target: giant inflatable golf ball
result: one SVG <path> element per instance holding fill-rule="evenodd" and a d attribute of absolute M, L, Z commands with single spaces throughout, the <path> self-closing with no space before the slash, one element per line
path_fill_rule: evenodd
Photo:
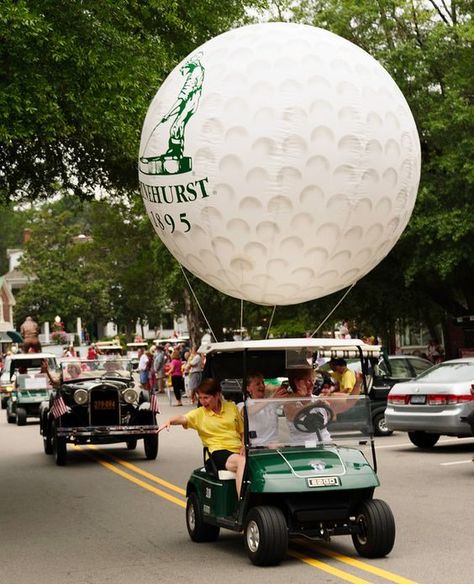
<path fill-rule="evenodd" d="M 140 190 L 153 227 L 176 259 L 186 268 L 212 286 L 233 297 L 268 305 L 293 304 L 324 296 L 357 282 L 384 258 L 396 243 L 413 211 L 420 174 L 420 145 L 415 123 L 405 99 L 392 78 L 377 61 L 357 46 L 327 31 L 304 25 L 281 23 L 266 23 L 235 29 L 214 38 L 195 50 L 172 71 L 154 98 L 143 125 L 139 158 Z"/>

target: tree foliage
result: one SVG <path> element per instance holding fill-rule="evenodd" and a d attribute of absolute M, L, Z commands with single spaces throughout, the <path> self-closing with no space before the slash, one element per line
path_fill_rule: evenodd
<path fill-rule="evenodd" d="M 0 16 L 0 202 L 50 197 L 59 187 L 82 196 L 93 195 L 98 186 L 124 192 L 137 190 L 136 159 L 141 126 L 150 101 L 166 74 L 193 48 L 245 18 L 245 7 L 253 2 L 209 0 L 188 2 L 184 0 L 84 0 L 59 4 L 54 0 L 3 0 Z"/>
<path fill-rule="evenodd" d="M 472 91 L 474 84 L 474 61 L 472 57 L 472 40 L 474 36 L 472 0 L 452 0 L 448 2 L 435 0 L 302 0 L 298 3 L 281 0 L 272 3 L 274 19 L 297 21 L 329 29 L 362 47 L 382 63 L 394 78 L 407 99 L 418 125 L 422 149 L 422 175 L 418 198 L 413 217 L 399 243 L 382 265 L 358 284 L 353 294 L 361 301 L 377 279 L 380 286 L 378 290 L 384 299 L 389 298 L 392 285 L 396 286 L 405 303 L 401 308 L 403 314 L 415 302 L 418 313 L 424 313 L 427 303 L 433 302 L 453 315 L 474 311 L 474 227 L 470 219 L 474 211 L 473 185 L 474 181 L 474 159 Z M 395 274 L 395 280 L 377 277 L 383 274 Z"/>

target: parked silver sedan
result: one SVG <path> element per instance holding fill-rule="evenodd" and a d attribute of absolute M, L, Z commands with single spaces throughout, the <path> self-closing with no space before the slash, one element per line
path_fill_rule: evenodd
<path fill-rule="evenodd" d="M 434 446 L 441 435 L 464 437 L 472 436 L 470 426 L 460 419 L 468 415 L 474 410 L 474 358 L 464 358 L 444 362 L 428 370 L 411 381 L 395 384 L 389 393 L 385 417 L 387 426 L 390 430 L 407 431 L 412 443 L 421 448 L 430 448 Z"/>

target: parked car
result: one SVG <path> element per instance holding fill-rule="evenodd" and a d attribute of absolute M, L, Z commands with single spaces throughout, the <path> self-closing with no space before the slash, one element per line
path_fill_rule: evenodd
<path fill-rule="evenodd" d="M 372 421 L 375 435 L 380 436 L 386 436 L 390 435 L 394 432 L 387 427 L 385 419 L 385 412 L 387 404 L 387 398 L 390 390 L 395 384 L 413 379 L 421 373 L 433 367 L 433 363 L 426 359 L 412 355 L 384 355 L 386 356 L 370 357 L 367 364 L 367 379 L 369 394 L 371 401 L 371 407 Z M 361 369 L 360 359 L 347 359 L 348 367 L 356 372 Z M 330 368 L 326 365 L 326 369 Z"/>
<path fill-rule="evenodd" d="M 217 540 L 221 527 L 243 533 L 244 544 L 250 561 L 256 565 L 275 565 L 281 562 L 287 552 L 289 537 L 303 537 L 310 540 L 328 540 L 333 536 L 350 535 L 357 552 L 364 557 L 383 557 L 391 551 L 395 538 L 395 522 L 388 503 L 374 498 L 374 490 L 379 484 L 375 471 L 376 465 L 369 411 L 370 401 L 366 395 L 344 397 L 346 410 L 341 409 L 341 397 L 292 397 L 289 392 L 287 398 L 246 400 L 244 406 L 244 429 L 246 460 L 241 496 L 237 497 L 234 473 L 215 469 L 211 459 L 205 460 L 204 465 L 193 471 L 187 485 L 186 523 L 190 538 L 196 542 L 208 542 Z M 199 351 L 207 353 L 203 377 L 234 381 L 243 379 L 247 371 L 259 371 L 266 380 L 281 380 L 287 378 L 290 369 L 311 369 L 311 359 L 320 348 L 339 350 L 354 347 L 364 349 L 363 341 L 336 339 L 270 339 L 272 340 L 219 343 L 202 346 Z M 346 411 L 352 413 L 346 419 Z"/>
<path fill-rule="evenodd" d="M 51 353 L 17 353 L 9 355 L 5 358 L 4 366 L 0 378 L 0 385 L 1 405 L 2 409 L 6 409 L 9 397 L 14 388 L 14 378 L 19 373 L 27 373 L 32 370 L 39 371 L 43 361 L 47 360 L 50 371 L 54 373 L 60 369 L 55 355 Z"/>
<path fill-rule="evenodd" d="M 18 374 L 14 375 L 14 387 L 7 401 L 6 415 L 8 423 L 15 423 L 19 426 L 25 425 L 28 418 L 39 418 L 41 403 L 49 398 L 49 394 L 52 388 L 46 375 L 37 370 L 30 369 L 30 372 L 26 374 Z"/>
<path fill-rule="evenodd" d="M 107 444 L 125 442 L 129 450 L 136 449 L 138 439 L 143 439 L 146 459 L 156 459 L 158 452 L 158 438 L 156 420 L 156 413 L 152 411 L 150 402 L 140 402 L 140 392 L 133 374 L 130 360 L 118 357 L 111 356 L 94 360 L 66 359 L 61 364 L 61 375 L 49 400 L 41 405 L 40 414 L 40 432 L 43 437 L 44 450 L 46 454 L 53 454 L 57 465 L 65 465 L 67 460 L 67 443 L 76 444 Z"/>
<path fill-rule="evenodd" d="M 421 374 L 412 381 L 396 384 L 390 391 L 385 415 L 387 426 L 390 430 L 395 430 L 408 432 L 409 439 L 416 446 L 423 448 L 431 448 L 437 443 L 441 435 L 464 437 L 471 436 L 471 427 L 460 419 L 466 418 L 472 413 L 474 406 L 474 395 L 471 391 L 474 380 L 474 358 L 463 358 L 443 362 Z"/>

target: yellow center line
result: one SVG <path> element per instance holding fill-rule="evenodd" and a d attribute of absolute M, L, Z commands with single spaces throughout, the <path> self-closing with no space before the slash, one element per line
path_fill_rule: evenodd
<path fill-rule="evenodd" d="M 101 465 L 107 469 L 141 487 L 151 492 L 152 493 L 161 497 L 184 508 L 186 507 L 186 503 L 182 500 L 175 497 L 141 480 L 113 465 L 113 464 L 101 459 L 92 453 L 89 454 Z M 76 448 L 82 449 L 80 446 Z"/>
<path fill-rule="evenodd" d="M 91 452 L 90 455 L 105 468 L 158 496 L 162 497 L 171 502 L 183 508 L 187 507 L 186 502 L 171 495 L 143 481 L 102 459 L 98 455 L 104 455 L 133 472 L 183 495 L 187 494 L 185 490 L 154 475 L 110 453 L 106 453 L 93 445 L 87 445 L 88 449 L 97 451 L 97 454 Z M 411 580 L 348 556 L 333 551 L 323 546 L 303 541 L 297 541 L 306 548 L 361 570 L 397 584 L 418 584 Z M 370 582 L 318 560 L 289 549 L 288 554 L 307 564 L 354 584 L 370 584 Z M 84 449 L 80 446 L 76 446 L 80 450 Z"/>
<path fill-rule="evenodd" d="M 117 463 L 134 472 L 150 480 L 184 496 L 186 495 L 186 490 L 179 487 L 160 478 L 155 475 L 144 470 L 139 467 L 120 458 L 110 453 L 106 453 L 93 445 L 88 445 L 89 448 L 95 450 L 117 462 Z"/>
<path fill-rule="evenodd" d="M 353 575 L 331 566 L 325 563 L 315 559 L 307 557 L 299 553 L 289 549 L 288 554 L 310 565 L 335 576 L 343 580 L 350 582 L 354 584 L 370 584 L 370 582 L 366 580 Z"/>
<path fill-rule="evenodd" d="M 356 568 L 362 570 L 398 584 L 417 584 L 416 582 L 377 567 L 366 563 L 354 558 L 339 553 L 331 550 L 321 545 L 316 544 L 312 545 L 308 542 L 300 542 L 305 548 L 313 549 L 319 553 L 332 558 Z"/>

